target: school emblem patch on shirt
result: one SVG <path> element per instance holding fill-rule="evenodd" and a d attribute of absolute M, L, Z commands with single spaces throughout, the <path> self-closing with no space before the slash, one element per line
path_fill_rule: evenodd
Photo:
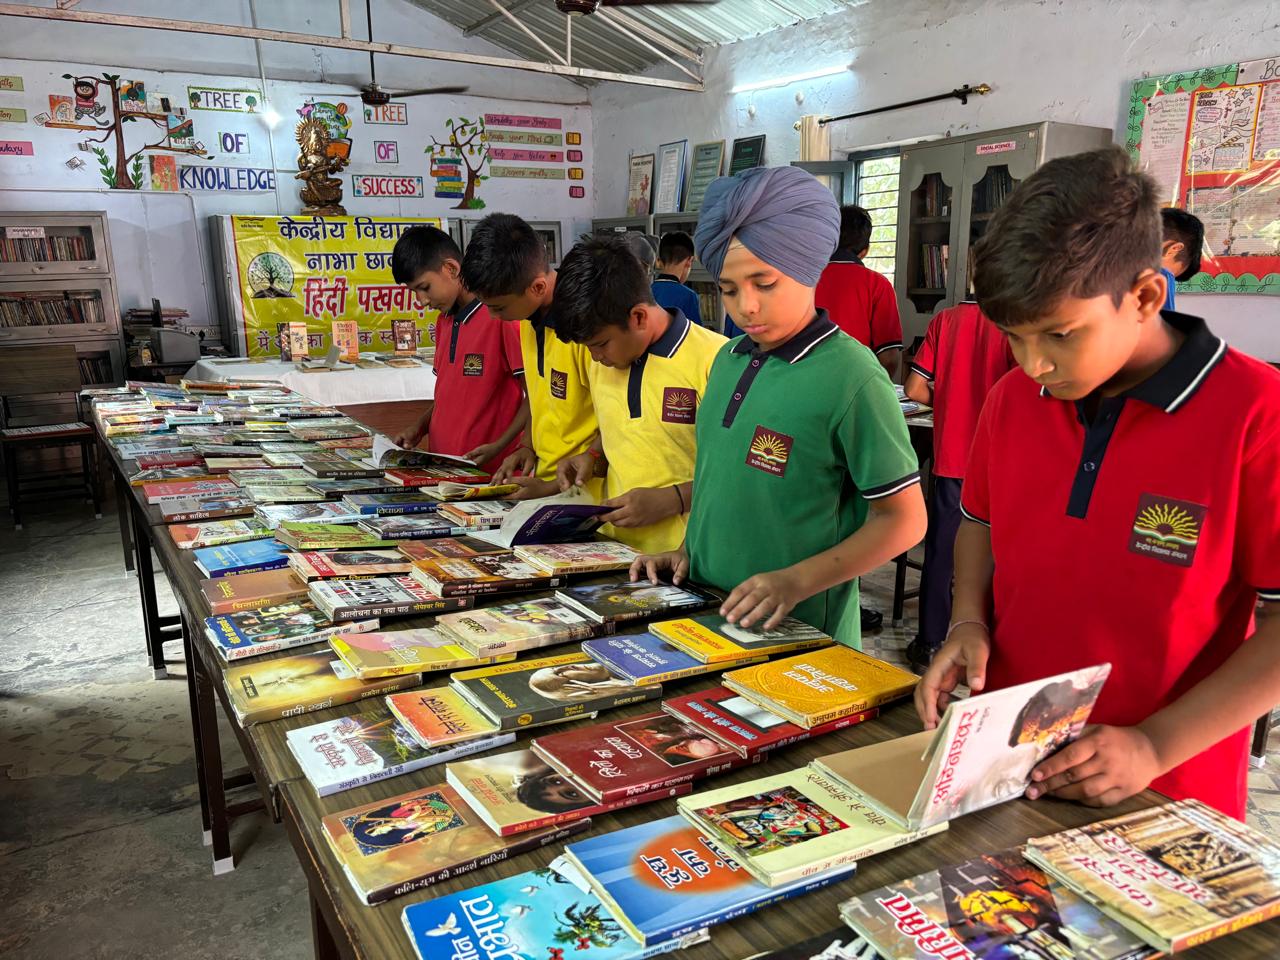
<path fill-rule="evenodd" d="M 790 454 L 794 441 L 792 437 L 761 426 L 757 426 L 746 457 L 746 464 L 773 475 L 781 477 L 785 475 Z"/>
<path fill-rule="evenodd" d="M 484 355 L 479 353 L 470 353 L 465 355 L 463 363 L 462 375 L 468 377 L 477 377 L 483 375 L 484 361 Z"/>
<path fill-rule="evenodd" d="M 567 398 L 567 391 L 568 379 L 567 375 L 563 372 L 552 369 L 549 381 L 551 395 L 557 399 L 563 400 Z"/>
<path fill-rule="evenodd" d="M 663 392 L 662 417 L 663 422 L 691 424 L 695 423 L 698 397 L 695 391 L 685 388 L 666 387 Z"/>
<path fill-rule="evenodd" d="M 1132 529 L 1129 548 L 1132 552 L 1149 556 L 1175 565 L 1188 566 L 1192 564 L 1207 512 L 1207 506 L 1144 493 L 1140 498 Z"/>

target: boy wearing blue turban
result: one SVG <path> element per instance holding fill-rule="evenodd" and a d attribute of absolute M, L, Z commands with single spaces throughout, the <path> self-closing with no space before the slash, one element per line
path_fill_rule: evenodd
<path fill-rule="evenodd" d="M 671 573 L 676 583 L 688 578 L 731 591 L 720 611 L 732 624 L 769 629 L 791 614 L 854 647 L 861 646 L 857 578 L 920 542 L 927 524 L 917 465 L 894 388 L 873 355 L 837 328 L 814 303 L 814 288 L 837 243 L 840 213 L 831 193 L 809 174 L 795 167 L 759 168 L 712 182 L 706 194 L 695 238 L 699 259 L 717 280 L 727 311 L 746 335 L 724 345 L 713 364 L 698 417 L 693 495 L 684 548 L 637 560 L 631 575 Z"/>

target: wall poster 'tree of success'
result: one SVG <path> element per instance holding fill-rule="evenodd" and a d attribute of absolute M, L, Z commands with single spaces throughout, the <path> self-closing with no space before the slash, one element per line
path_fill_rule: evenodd
<path fill-rule="evenodd" d="M 323 353 L 331 343 L 333 320 L 357 321 L 361 350 L 388 351 L 394 350 L 393 319 L 412 319 L 417 323 L 419 343 L 428 343 L 436 312 L 418 307 L 410 289 L 394 282 L 391 273 L 391 253 L 397 239 L 407 228 L 422 224 L 445 227 L 439 218 L 373 217 L 232 216 L 230 220 L 235 253 L 242 343 L 248 357 L 275 355 L 277 323 L 306 322 L 311 350 Z"/>
<path fill-rule="evenodd" d="M 1163 204 L 1188 209 L 1205 223 L 1205 243 L 1201 272 L 1178 288 L 1192 293 L 1239 293 L 1280 295 L 1280 58 L 1276 57 L 1144 79 L 1134 83 L 1128 116 L 1127 147 L 1142 168 L 1157 181 Z"/>

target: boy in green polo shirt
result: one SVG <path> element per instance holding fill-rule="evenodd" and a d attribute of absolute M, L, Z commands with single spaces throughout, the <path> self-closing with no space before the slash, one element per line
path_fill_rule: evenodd
<path fill-rule="evenodd" d="M 837 242 L 840 213 L 829 191 L 798 167 L 758 168 L 713 182 L 706 193 L 695 240 L 700 261 L 717 278 L 726 309 L 746 335 L 724 345 L 714 362 L 698 416 L 693 498 L 684 548 L 641 558 L 632 566 L 632 578 L 670 573 L 677 583 L 686 577 L 731 591 L 720 611 L 733 624 L 771 628 L 791 614 L 854 647 L 860 647 L 857 577 L 892 559 L 921 540 L 927 523 L 916 460 L 893 386 L 872 353 L 840 331 L 814 304 L 814 287 Z"/>

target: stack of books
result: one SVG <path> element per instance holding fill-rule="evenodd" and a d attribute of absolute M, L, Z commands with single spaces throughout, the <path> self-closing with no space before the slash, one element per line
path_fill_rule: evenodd
<path fill-rule="evenodd" d="M 460 559 L 428 559 L 415 562 L 411 576 L 431 592 L 441 597 L 487 595 L 545 590 L 559 586 L 564 578 L 549 574 L 522 561 L 512 551 Z"/>
<path fill-rule="evenodd" d="M 375 619 L 336 623 L 304 598 L 279 604 L 213 616 L 205 619 L 206 636 L 224 659 L 230 661 L 312 644 L 339 633 L 350 634 L 377 629 L 379 622 Z"/>
<path fill-rule="evenodd" d="M 445 670 L 457 670 L 513 660 L 515 653 L 479 657 L 457 644 L 441 630 L 432 628 L 416 628 L 385 632 L 372 632 L 333 635 L 328 642 L 335 653 L 362 679 Z"/>
<path fill-rule="evenodd" d="M 357 527 L 320 522 L 282 521 L 274 530 L 275 539 L 296 551 L 313 551 L 331 549 L 362 550 L 395 546 L 392 541 L 384 539 Z"/>
<path fill-rule="evenodd" d="M 363 579 L 319 579 L 310 581 L 308 589 L 311 600 L 327 615 L 336 620 L 370 616 L 403 616 L 412 614 L 441 613 L 459 610 L 470 606 L 474 598 L 467 596 L 442 597 L 429 591 L 413 578 L 404 575 Z"/>
<path fill-rule="evenodd" d="M 437 628 L 475 656 L 488 656 L 506 653 L 513 655 L 517 652 L 586 639 L 605 630 L 566 605 L 548 597 L 497 604 L 460 613 L 442 615 L 437 620 Z"/>

